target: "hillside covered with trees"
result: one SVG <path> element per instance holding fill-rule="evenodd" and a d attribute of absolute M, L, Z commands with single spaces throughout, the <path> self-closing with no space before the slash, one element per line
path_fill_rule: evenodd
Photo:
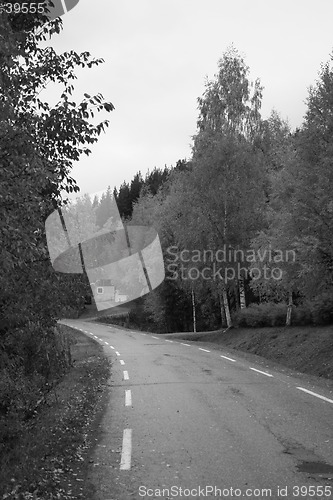
<path fill-rule="evenodd" d="M 122 216 L 130 224 L 153 225 L 158 231 L 164 252 L 166 276 L 164 283 L 143 299 L 145 315 L 159 331 L 191 331 L 196 320 L 196 328 L 203 330 L 235 325 L 258 326 L 293 324 L 326 324 L 333 321 L 333 114 L 333 78 L 332 59 L 321 67 L 318 80 L 309 91 L 306 114 L 301 128 L 292 131 L 288 123 L 274 109 L 268 119 L 263 119 L 260 113 L 263 89 L 259 80 L 249 81 L 249 67 L 232 46 L 220 59 L 215 79 L 207 82 L 202 96 L 198 100 L 197 132 L 194 139 L 191 159 L 179 161 L 175 168 L 156 169 L 143 179 L 139 171 L 130 184 L 125 181 L 118 191 L 109 189 L 98 202 L 96 198 L 93 203 L 100 226 L 106 221 L 108 200 L 116 199 Z"/>

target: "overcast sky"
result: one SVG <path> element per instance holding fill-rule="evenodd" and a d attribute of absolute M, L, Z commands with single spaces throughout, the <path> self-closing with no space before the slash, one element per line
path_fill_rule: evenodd
<path fill-rule="evenodd" d="M 196 132 L 197 99 L 204 91 L 205 76 L 212 78 L 217 71 L 217 61 L 232 42 L 240 52 L 249 68 L 252 81 L 259 76 L 264 89 L 262 114 L 265 119 L 274 107 L 294 127 L 300 126 L 305 112 L 308 88 L 317 78 L 321 63 L 328 60 L 333 47 L 332 25 L 333 4 L 331 0 L 310 1 L 304 0 L 227 0 L 80 0 L 79 4 L 63 18 L 64 31 L 54 37 L 52 43 L 57 52 L 72 50 L 79 52 L 88 51 L 96 57 L 102 57 L 106 62 L 97 68 L 77 71 L 78 79 L 75 83 L 77 101 L 83 97 L 83 92 L 94 94 L 99 92 L 116 107 L 115 111 L 100 116 L 111 120 L 109 129 L 92 148 L 93 154 L 76 162 L 72 174 L 81 189 L 81 194 L 105 190 L 108 185 L 119 187 L 123 180 L 129 181 L 139 169 L 143 174 L 154 168 L 175 165 L 178 159 L 191 157 L 191 137 Z"/>

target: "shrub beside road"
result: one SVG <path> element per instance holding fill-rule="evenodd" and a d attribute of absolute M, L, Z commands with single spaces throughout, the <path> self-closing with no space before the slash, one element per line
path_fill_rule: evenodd
<path fill-rule="evenodd" d="M 102 409 L 103 392 L 110 370 L 109 361 L 103 353 L 102 347 L 94 340 L 66 326 L 61 325 L 62 332 L 67 334 L 70 340 L 72 364 L 67 372 L 48 394 L 35 413 L 27 420 L 15 422 L 19 429 L 15 436 L 12 432 L 8 439 L 1 439 L 0 495 L 1 499 L 39 499 L 48 500 L 59 499 L 63 500 L 74 499 L 92 500 L 92 486 L 86 483 L 85 472 L 89 456 L 89 451 L 93 444 L 97 431 L 98 417 Z M 13 421 L 7 421 L 7 426 L 11 426 Z"/>

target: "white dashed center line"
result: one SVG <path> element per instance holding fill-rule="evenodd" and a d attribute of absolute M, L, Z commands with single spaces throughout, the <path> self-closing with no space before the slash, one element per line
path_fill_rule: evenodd
<path fill-rule="evenodd" d="M 122 454 L 121 452 L 120 470 L 130 470 L 131 466 L 132 440 L 132 429 L 124 429 L 123 433 Z M 302 387 L 296 387 L 297 389 L 320 399 L 329 403 L 333 404 L 333 400 Z M 82 332 L 90 335 L 96 339 L 108 345 L 111 349 L 115 350 L 115 347 L 111 345 L 106 341 L 102 340 L 91 332 L 78 328 L 76 328 Z M 132 406 L 132 399 L 131 390 L 125 390 L 125 406 Z M 265 376 L 274 378 L 272 374 L 259 370 L 253 367 L 249 367 L 249 369 Z M 124 370 L 123 373 L 123 380 L 129 380 L 129 376 L 128 371 Z M 232 362 L 236 362 L 236 360 L 224 355 L 220 355 L 220 357 Z M 210 353 L 210 350 L 198 347 L 198 349 L 205 352 Z M 179 343 L 190 348 L 191 344 L 181 342 Z M 164 339 L 166 342 L 173 343 L 174 340 Z M 124 360 L 120 359 L 120 364 L 125 365 Z M 152 336 L 153 339 L 159 340 L 157 336 Z M 121 356 L 119 352 L 115 351 L 117 356 Z M 140 332 L 140 334 L 145 336 L 148 334 Z"/>
<path fill-rule="evenodd" d="M 221 354 L 221 358 L 223 358 L 233 362 L 235 362 L 237 361 L 229 357 L 222 355 Z"/>
<path fill-rule="evenodd" d="M 125 393 L 125 406 L 132 406 L 132 401 L 131 390 L 126 390 Z"/>
<path fill-rule="evenodd" d="M 124 429 L 123 434 L 122 452 L 121 455 L 120 470 L 130 470 L 131 466 L 131 462 L 132 440 L 132 429 Z"/>
<path fill-rule="evenodd" d="M 298 387 L 296 388 L 304 392 L 321 399 L 332 404 L 333 404 L 333 400 L 320 395 L 316 393 L 301 387 Z"/>
<path fill-rule="evenodd" d="M 259 373 L 269 377 L 273 377 L 274 376 L 266 372 L 261 371 L 257 369 L 250 367 L 250 370 L 252 370 Z"/>

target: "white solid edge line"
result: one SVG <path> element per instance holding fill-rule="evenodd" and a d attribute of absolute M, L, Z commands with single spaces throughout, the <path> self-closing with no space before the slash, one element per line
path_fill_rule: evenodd
<path fill-rule="evenodd" d="M 191 346 L 190 345 L 185 343 L 181 343 L 181 345 L 187 346 Z"/>
<path fill-rule="evenodd" d="M 174 343 L 172 342 L 174 341 L 170 340 L 165 339 L 166 342 Z"/>
<path fill-rule="evenodd" d="M 129 378 L 128 371 L 124 370 L 126 371 L 123 371 L 123 376 L 124 380 L 129 380 Z"/>
<path fill-rule="evenodd" d="M 122 360 L 120 360 L 120 364 L 123 365 L 125 365 L 125 362 Z"/>
<path fill-rule="evenodd" d="M 120 356 L 120 354 L 117 350 L 116 352 L 116 355 L 119 356 Z"/>
<path fill-rule="evenodd" d="M 296 388 L 307 393 L 323 400 L 332 404 L 333 404 L 333 400 L 330 399 L 320 395 L 316 393 L 301 387 L 298 387 Z"/>
<path fill-rule="evenodd" d="M 211 352 L 209 350 L 202 348 L 198 348 L 198 349 L 203 351 L 206 352 Z"/>
<path fill-rule="evenodd" d="M 223 358 L 233 362 L 235 362 L 237 361 L 233 359 L 223 355 L 221 355 L 221 358 Z"/>
<path fill-rule="evenodd" d="M 130 470 L 131 466 L 131 462 L 132 440 L 132 429 L 124 429 L 123 434 L 122 451 L 121 455 L 120 470 Z"/>
<path fill-rule="evenodd" d="M 273 377 L 274 376 L 266 372 L 261 371 L 257 369 L 250 367 L 250 370 L 252 370 L 259 373 L 269 377 Z"/>
<path fill-rule="evenodd" d="M 132 401 L 131 390 L 125 390 L 125 406 L 132 406 Z"/>

